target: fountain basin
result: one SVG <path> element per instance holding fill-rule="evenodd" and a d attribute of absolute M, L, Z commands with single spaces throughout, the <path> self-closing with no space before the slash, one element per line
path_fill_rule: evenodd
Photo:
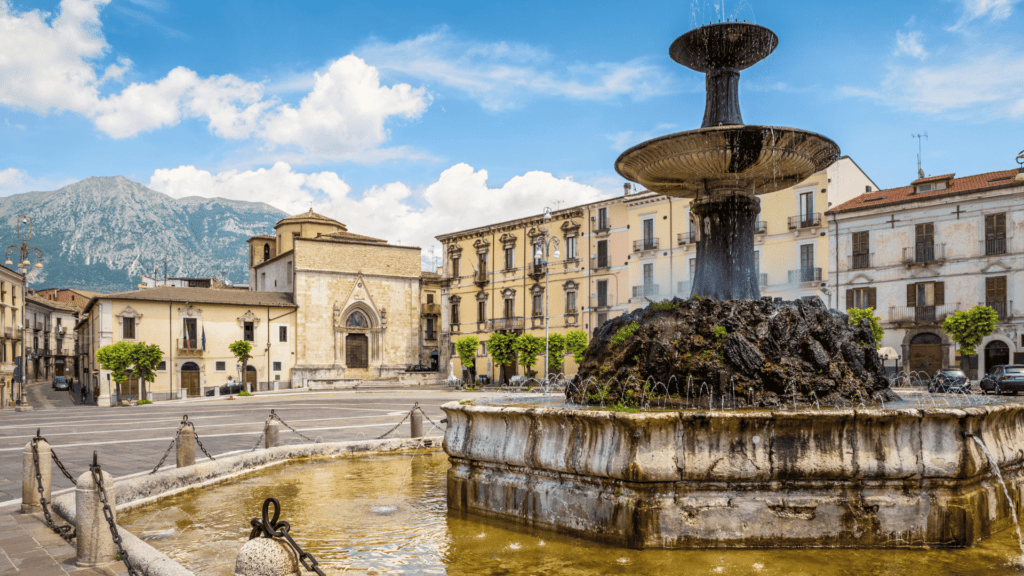
<path fill-rule="evenodd" d="M 967 546 L 1012 524 L 1010 508 L 985 454 L 967 435 L 978 436 L 994 455 L 1013 498 L 1019 501 L 1024 450 L 1024 406 L 1012 405 L 946 409 L 625 413 L 569 408 L 506 407 L 451 403 L 442 406 L 449 419 L 444 445 L 452 464 L 448 477 L 448 508 L 634 548 L 858 547 Z"/>

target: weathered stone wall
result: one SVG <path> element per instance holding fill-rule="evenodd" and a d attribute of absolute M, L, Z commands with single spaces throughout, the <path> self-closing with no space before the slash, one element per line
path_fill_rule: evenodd
<path fill-rule="evenodd" d="M 995 456 L 1014 499 L 1019 502 L 1024 458 L 1017 449 L 1024 440 L 1024 406 L 992 406 L 953 410 L 845 410 L 773 412 L 698 412 L 633 414 L 565 409 L 479 406 L 450 403 L 442 406 L 449 418 L 444 447 L 453 462 L 448 481 L 449 507 L 571 533 L 633 547 L 690 547 L 831 546 L 835 547 L 964 546 L 1010 525 L 1009 506 L 983 452 L 968 435 L 978 436 Z"/>

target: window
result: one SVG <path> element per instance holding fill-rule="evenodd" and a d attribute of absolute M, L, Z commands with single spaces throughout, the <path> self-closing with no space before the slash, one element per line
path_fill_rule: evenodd
<path fill-rule="evenodd" d="M 539 317 L 543 316 L 543 308 L 542 293 L 534 293 L 532 297 L 532 315 L 535 317 Z"/>
<path fill-rule="evenodd" d="M 597 243 L 597 268 L 604 268 L 609 266 L 608 257 L 608 240 L 599 240 Z"/>
<path fill-rule="evenodd" d="M 487 345 L 487 341 L 482 341 L 480 344 L 480 351 L 479 356 L 487 356 L 488 354 Z"/>
<path fill-rule="evenodd" d="M 135 318 L 129 317 L 123 317 L 122 320 L 122 338 L 125 340 L 131 340 L 135 339 Z"/>
<path fill-rule="evenodd" d="M 544 259 L 544 255 L 543 244 L 541 240 L 537 240 L 534 244 L 533 250 L 534 254 L 534 260 L 533 262 L 534 266 L 541 266 Z M 539 253 L 542 257 L 537 257 Z"/>
<path fill-rule="evenodd" d="M 276 361 L 272 362 L 272 370 L 276 372 L 280 372 L 282 369 L 282 363 L 279 361 Z"/>
<path fill-rule="evenodd" d="M 279 342 L 283 343 L 288 341 L 288 326 L 279 326 Z"/>
<path fill-rule="evenodd" d="M 287 261 L 287 284 L 291 284 L 292 283 L 293 271 L 293 265 L 291 261 Z"/>
<path fill-rule="evenodd" d="M 907 284 L 907 307 L 915 309 L 915 319 L 921 321 L 925 320 L 930 321 L 936 320 L 936 307 L 944 305 L 944 282 L 923 282 L 925 283 Z"/>
<path fill-rule="evenodd" d="M 166 360 L 161 360 L 156 367 L 157 372 L 158 371 L 166 371 Z"/>
<path fill-rule="evenodd" d="M 265 261 L 270 259 L 270 248 L 269 243 L 265 243 L 264 245 L 263 252 L 263 260 Z"/>
<path fill-rule="evenodd" d="M 654 263 L 648 263 L 643 265 L 643 295 L 648 296 L 657 295 L 658 292 L 657 287 L 654 283 Z"/>
<path fill-rule="evenodd" d="M 478 315 L 478 322 L 486 322 L 486 301 L 482 300 L 479 300 L 477 309 Z"/>
<path fill-rule="evenodd" d="M 933 223 L 925 223 L 915 225 L 915 262 L 930 262 L 934 260 L 934 227 Z"/>
<path fill-rule="evenodd" d="M 608 280 L 599 280 L 597 283 L 597 306 L 602 307 L 608 306 Z"/>
<path fill-rule="evenodd" d="M 215 362 L 215 370 L 219 372 L 222 372 L 226 370 L 226 362 L 224 361 L 219 361 Z"/>
<path fill-rule="evenodd" d="M 504 253 L 504 260 L 505 258 L 504 267 L 505 270 L 510 270 L 515 267 L 514 246 L 510 246 L 505 248 Z"/>
<path fill-rule="evenodd" d="M 243 322 L 243 340 L 250 342 L 254 342 L 254 322 Z"/>
<path fill-rule="evenodd" d="M 943 190 L 947 188 L 946 182 L 936 182 L 932 183 L 918 185 L 916 192 L 919 193 L 935 191 Z"/>
<path fill-rule="evenodd" d="M 451 303 L 451 323 L 454 327 L 460 324 L 459 303 Z"/>
<path fill-rule="evenodd" d="M 504 318 L 512 318 L 514 315 L 514 297 L 504 299 L 504 308 L 503 310 L 504 314 Z"/>
<path fill-rule="evenodd" d="M 433 304 L 435 295 L 431 292 L 428 292 L 426 295 L 427 304 Z"/>
<path fill-rule="evenodd" d="M 197 349 L 197 319 L 193 318 L 184 318 L 182 326 L 182 349 Z"/>
<path fill-rule="evenodd" d="M 876 288 L 859 288 L 846 290 L 846 306 L 847 310 L 854 308 L 862 309 L 869 308 L 876 308 Z"/>
<path fill-rule="evenodd" d="M 597 314 L 597 319 L 595 329 L 598 328 L 608 321 L 608 315 L 605 311 Z"/>
<path fill-rule="evenodd" d="M 426 339 L 431 340 L 435 339 L 435 325 L 434 318 L 426 318 Z"/>
<path fill-rule="evenodd" d="M 689 261 L 689 277 L 691 282 L 695 279 L 696 269 L 696 258 L 690 258 Z"/>
<path fill-rule="evenodd" d="M 577 247 L 577 240 L 576 236 L 566 237 L 566 259 L 574 259 L 578 258 Z"/>
<path fill-rule="evenodd" d="M 852 234 L 852 269 L 864 269 L 869 267 L 869 231 L 863 231 L 861 232 L 856 232 Z"/>
<path fill-rule="evenodd" d="M 800 255 L 801 281 L 806 282 L 815 281 L 813 269 L 815 268 L 814 253 L 814 244 L 806 244 L 800 246 Z"/>
<path fill-rule="evenodd" d="M 460 269 L 459 264 L 459 258 L 453 256 L 451 260 L 452 276 L 454 277 L 458 277 L 460 273 L 459 270 Z"/>
<path fill-rule="evenodd" d="M 566 313 L 574 313 L 576 309 L 577 292 L 575 290 L 571 290 L 566 292 L 565 300 L 566 308 Z"/>
<path fill-rule="evenodd" d="M 802 220 L 805 224 L 813 219 L 814 212 L 813 199 L 813 192 L 804 192 L 799 195 L 799 212 Z M 803 227 L 810 225 L 806 224 Z"/>
<path fill-rule="evenodd" d="M 597 230 L 605 230 L 610 229 L 610 224 L 608 216 L 607 208 L 598 208 L 598 215 Z"/>
<path fill-rule="evenodd" d="M 264 272 L 265 273 L 261 273 L 260 282 L 260 290 L 266 291 L 266 273 Z"/>
<path fill-rule="evenodd" d="M 998 255 L 1006 253 L 1006 220 L 1005 213 L 1000 214 L 985 215 L 985 235 L 986 233 L 985 252 L 986 255 Z"/>
<path fill-rule="evenodd" d="M 998 277 L 991 277 L 985 278 L 986 294 L 986 305 L 994 309 L 997 313 L 999 319 L 1004 319 L 1007 314 L 1007 291 L 1006 284 L 1007 276 L 1000 276 Z"/>
<path fill-rule="evenodd" d="M 478 273 L 482 275 L 487 273 L 487 253 L 483 253 L 478 255 Z"/>

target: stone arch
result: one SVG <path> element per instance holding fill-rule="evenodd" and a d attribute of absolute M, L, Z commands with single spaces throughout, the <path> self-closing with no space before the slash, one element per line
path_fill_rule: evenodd
<path fill-rule="evenodd" d="M 987 338 L 977 347 L 979 378 L 988 373 L 992 367 L 1003 364 L 1004 362 L 1000 361 L 990 361 L 990 356 L 998 348 L 1005 350 L 1006 358 L 1005 364 L 1011 364 L 1016 347 L 1014 342 L 1000 334 L 994 333 Z M 991 360 L 997 360 L 999 359 L 993 358 Z"/>
<path fill-rule="evenodd" d="M 201 369 L 197 362 L 187 361 L 181 364 L 179 370 L 179 380 L 181 389 L 186 391 L 187 396 L 192 397 L 197 397 L 201 395 Z"/>
<path fill-rule="evenodd" d="M 933 374 L 935 370 L 950 367 L 952 344 L 947 335 L 936 328 L 924 327 L 908 330 L 904 334 L 901 358 L 904 370 L 907 374 L 914 372 Z"/>
<path fill-rule="evenodd" d="M 371 306 L 362 301 L 357 301 L 350 304 L 341 314 L 342 330 L 347 332 L 369 330 L 379 328 L 381 324 L 379 317 Z M 358 312 L 364 316 L 367 323 L 365 327 L 357 327 L 350 325 L 350 320 L 355 312 Z"/>
<path fill-rule="evenodd" d="M 263 250 L 263 260 L 265 261 L 270 259 L 271 252 L 269 243 L 264 243 Z"/>

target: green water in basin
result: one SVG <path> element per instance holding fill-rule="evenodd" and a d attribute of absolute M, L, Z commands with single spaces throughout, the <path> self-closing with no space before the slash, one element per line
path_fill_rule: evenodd
<path fill-rule="evenodd" d="M 292 462 L 221 485 L 190 491 L 123 514 L 118 523 L 199 575 L 231 576 L 237 551 L 248 538 L 250 519 L 258 515 L 264 499 L 273 495 L 282 502 L 282 519 L 291 522 L 293 538 L 316 557 L 327 574 L 362 574 L 371 569 L 383 574 L 522 575 L 652 574 L 674 576 L 706 574 L 749 575 L 924 575 L 931 576 L 1024 574 L 1014 529 L 1005 530 L 969 549 L 835 550 L 629 550 L 495 521 L 448 515 L 445 495 L 448 460 L 442 452 L 421 453 L 414 458 L 409 454 Z"/>

